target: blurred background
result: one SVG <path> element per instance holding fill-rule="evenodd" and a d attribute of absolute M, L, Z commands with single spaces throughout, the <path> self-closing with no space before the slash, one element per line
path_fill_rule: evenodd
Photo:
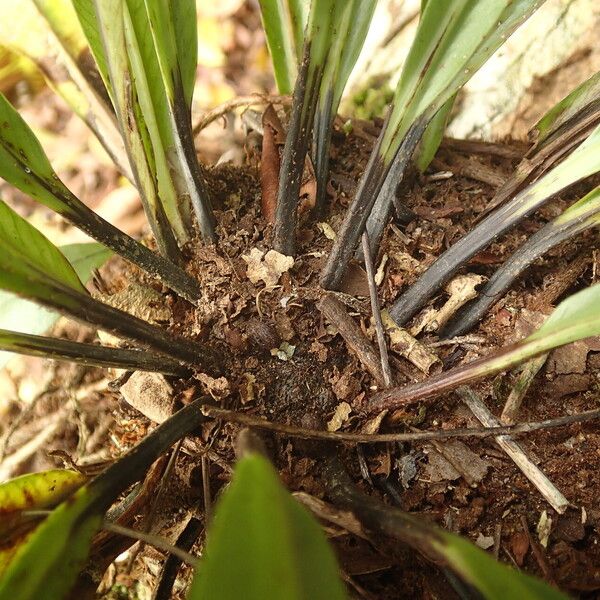
<path fill-rule="evenodd" d="M 595 38 L 600 27 L 600 2 L 596 0 L 547 0 L 540 10 L 509 40 L 471 81 L 461 93 L 449 126 L 449 134 L 456 137 L 479 137 L 496 140 L 508 137 L 525 138 L 529 129 L 546 110 L 578 84 L 600 69 L 600 49 Z M 130 233 L 139 234 L 145 225 L 136 192 L 121 178 L 100 146 L 84 125 L 46 85 L 38 67 L 51 70 L 61 60 L 60 53 L 31 0 L 14 0 L 2 4 L 0 17 L 0 90 L 13 102 L 41 140 L 59 175 L 76 194 L 110 221 Z M 257 0 L 222 0 L 198 3 L 198 66 L 194 110 L 194 122 L 209 110 L 235 97 L 257 92 L 276 93 Z M 342 109 L 344 115 L 370 119 L 383 116 L 418 21 L 420 0 L 379 0 L 367 42 L 349 83 Z M 238 163 L 243 160 L 244 128 L 234 112 L 203 130 L 196 140 L 199 157 L 208 164 L 226 161 Z M 0 182 L 0 195 L 21 213 L 27 215 L 56 243 L 79 240 L 84 235 L 70 230 L 47 210 L 28 200 L 20 193 Z"/>

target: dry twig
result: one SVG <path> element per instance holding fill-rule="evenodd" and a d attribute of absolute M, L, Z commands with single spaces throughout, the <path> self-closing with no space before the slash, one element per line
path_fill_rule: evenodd
<path fill-rule="evenodd" d="M 569 415 L 544 421 L 503 426 L 498 425 L 481 428 L 459 428 L 435 431 L 420 431 L 408 433 L 373 434 L 364 434 L 340 432 L 333 432 L 296 427 L 282 423 L 273 422 L 246 414 L 209 405 L 204 405 L 202 409 L 205 415 L 216 419 L 220 419 L 245 425 L 251 427 L 269 430 L 294 437 L 306 439 L 317 439 L 343 443 L 365 444 L 370 443 L 407 442 L 465 437 L 482 438 L 508 434 L 513 435 L 527 433 L 538 430 L 564 426 L 575 423 L 580 423 L 600 418 L 600 408 L 573 415 Z"/>
<path fill-rule="evenodd" d="M 291 104 L 291 97 L 286 95 L 271 95 L 256 93 L 248 95 L 236 97 L 212 109 L 203 115 L 201 119 L 193 126 L 193 136 L 198 135 L 202 129 L 229 112 L 239 107 L 266 104 L 283 104 L 287 105 Z"/>
<path fill-rule="evenodd" d="M 382 374 L 384 381 L 386 387 L 390 387 L 393 382 L 388 353 L 378 298 L 369 239 L 367 231 L 364 231 L 362 238 L 363 251 L 369 289 L 372 312 L 376 330 L 377 340 L 379 348 Z"/>
<path fill-rule="evenodd" d="M 539 468 L 532 461 L 518 443 L 505 434 L 495 438 L 498 444 L 515 463 L 527 478 L 558 513 L 563 515 L 570 503 Z M 464 402 L 483 425 L 487 427 L 496 427 L 501 423 L 488 409 L 478 396 L 467 386 L 462 386 L 457 391 Z"/>
<path fill-rule="evenodd" d="M 344 305 L 332 294 L 325 294 L 318 305 L 319 310 L 334 327 L 344 339 L 349 348 L 356 356 L 374 378 L 380 386 L 386 386 L 385 378 L 382 370 L 380 358 L 370 342 L 359 327 L 345 309 Z"/>

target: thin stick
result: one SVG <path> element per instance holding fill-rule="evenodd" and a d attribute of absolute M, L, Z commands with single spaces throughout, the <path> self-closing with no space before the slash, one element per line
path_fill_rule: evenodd
<path fill-rule="evenodd" d="M 536 375 L 545 363 L 548 356 L 548 352 L 528 361 L 524 366 L 507 399 L 500 417 L 500 422 L 504 424 L 513 424 L 525 396 Z"/>
<path fill-rule="evenodd" d="M 555 510 L 561 515 L 565 512 L 570 503 L 539 468 L 532 461 L 518 443 L 505 434 L 495 438 L 498 444 L 515 463 L 523 473 Z M 497 427 L 501 422 L 492 414 L 478 396 L 468 386 L 462 386 L 457 390 L 463 401 L 470 409 L 478 420 L 486 427 Z"/>
<path fill-rule="evenodd" d="M 371 343 L 366 337 L 360 328 L 352 318 L 348 314 L 343 304 L 332 294 L 325 294 L 318 304 L 319 310 L 325 317 L 335 328 L 343 338 L 349 348 L 357 357 L 364 366 L 375 379 L 379 385 L 386 386 L 386 382 L 382 369 L 380 358 Z"/>
<path fill-rule="evenodd" d="M 162 497 L 168 481 L 172 473 L 176 463 L 183 440 L 181 438 L 174 446 L 166 466 L 154 491 L 146 517 L 142 523 L 143 533 L 149 535 L 155 522 L 157 514 L 157 508 Z M 144 546 L 143 540 L 131 553 L 126 571 L 129 574 L 139 553 L 143 550 Z"/>
<path fill-rule="evenodd" d="M 158 536 L 131 529 L 114 523 L 108 523 L 104 522 L 102 528 L 113 533 L 134 539 L 150 545 L 178 557 L 180 560 L 193 567 L 198 566 L 198 559 L 191 554 L 180 549 L 170 544 L 165 540 Z"/>
<path fill-rule="evenodd" d="M 538 430 L 559 427 L 588 421 L 600 418 L 600 409 L 591 410 L 574 415 L 567 415 L 557 418 L 536 422 L 502 426 L 497 425 L 481 428 L 459 428 L 435 431 L 422 431 L 407 433 L 373 434 L 364 434 L 307 429 L 270 421 L 243 413 L 215 407 L 211 405 L 203 405 L 202 410 L 203 414 L 210 417 L 237 423 L 252 427 L 269 430 L 298 438 L 327 440 L 339 443 L 365 444 L 372 443 L 407 442 L 464 437 L 482 438 L 509 434 L 513 435 L 527 433 Z"/>
<path fill-rule="evenodd" d="M 202 454 L 201 459 L 203 495 L 205 525 L 207 526 L 210 520 L 212 511 L 211 500 L 210 473 L 210 459 L 206 454 Z"/>
<path fill-rule="evenodd" d="M 291 105 L 291 96 L 285 95 L 273 95 L 254 93 L 253 94 L 234 98 L 216 107 L 205 113 L 193 127 L 193 136 L 198 135 L 202 129 L 229 112 L 239 107 L 266 104 L 272 104 Z"/>
<path fill-rule="evenodd" d="M 441 144 L 441 148 L 446 148 L 460 152 L 471 154 L 479 154 L 497 156 L 502 158 L 515 159 L 521 159 L 527 152 L 530 148 L 531 144 L 523 142 L 514 141 L 510 143 L 497 143 L 480 140 L 465 140 L 448 137 L 444 137 Z"/>
<path fill-rule="evenodd" d="M 180 558 L 180 560 L 193 567 L 198 567 L 198 558 L 170 544 L 162 537 L 146 533 L 126 527 L 107 521 L 103 521 L 101 527 L 103 530 L 143 542 Z M 22 513 L 24 516 L 37 518 L 41 517 L 45 518 L 53 512 L 50 510 L 29 510 Z"/>
<path fill-rule="evenodd" d="M 385 387 L 390 387 L 393 382 L 385 336 L 377 293 L 371 252 L 368 233 L 364 231 L 362 238 L 363 251 L 369 289 L 372 312 L 375 325 L 380 355 L 381 367 Z"/>

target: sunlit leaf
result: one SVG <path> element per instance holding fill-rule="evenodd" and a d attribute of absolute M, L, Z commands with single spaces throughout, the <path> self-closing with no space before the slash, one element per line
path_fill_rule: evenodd
<path fill-rule="evenodd" d="M 54 172 L 42 148 L 34 134 L 4 96 L 0 94 L 0 177 L 55 211 L 90 236 L 150 273 L 159 275 L 164 282 L 190 301 L 196 301 L 200 293 L 198 283 L 172 262 L 156 254 L 100 217 L 71 193 Z"/>
<path fill-rule="evenodd" d="M 181 54 L 176 37 L 181 36 L 183 40 L 197 37 L 196 19 L 176 20 L 173 5 L 156 0 L 125 0 L 125 31 L 128 42 L 128 50 L 134 76 L 140 79 L 146 78 L 151 83 L 146 90 L 138 89 L 144 120 L 156 119 L 161 136 L 160 144 L 178 196 L 175 208 L 181 211 L 183 205 L 190 203 L 194 211 L 201 235 L 208 240 L 215 240 L 213 218 L 207 188 L 198 163 L 192 135 L 191 118 L 191 93 L 193 81 L 189 76 L 196 65 L 196 56 L 186 51 L 184 65 L 180 63 Z M 155 74 L 162 83 L 162 87 L 155 84 Z M 153 139 L 154 153 L 157 154 L 157 140 Z M 186 70 L 187 82 L 183 81 L 184 74 L 182 69 Z M 189 5 L 187 13 L 191 13 L 193 6 Z M 144 104 L 144 95 L 148 96 Z"/>
<path fill-rule="evenodd" d="M 339 107 L 341 98 L 349 77 L 365 41 L 376 5 L 376 0 L 352 0 L 337 20 L 331 42 L 331 47 L 328 53 L 316 109 L 314 127 L 314 159 L 317 184 L 317 210 L 321 211 L 324 207 L 329 166 L 329 152 L 333 123 Z"/>
<path fill-rule="evenodd" d="M 119 336 L 134 340 L 188 364 L 203 363 L 205 367 L 214 372 L 220 371 L 215 355 L 191 340 L 170 334 L 161 328 L 92 298 L 79 280 L 73 268 L 57 248 L 30 224 L 19 216 L 5 204 L 0 201 L 0 288 L 59 311 L 65 314 Z M 84 256 L 79 248 L 80 257 Z"/>
<path fill-rule="evenodd" d="M 10 329 L 17 332 L 32 334 L 42 334 L 48 331 L 60 317 L 59 313 L 47 309 L 33 302 L 26 300 L 8 292 L 0 291 L 0 329 Z M 94 270 L 99 268 L 113 253 L 101 244 L 93 243 L 81 243 L 62 246 L 59 251 L 66 257 L 80 280 L 84 283 L 88 281 Z M 0 368 L 15 356 L 10 352 L 0 352 Z"/>
<path fill-rule="evenodd" d="M 293 89 L 301 56 L 304 38 L 304 27 L 306 23 L 310 3 L 306 0 L 260 0 L 261 16 L 269 50 L 272 59 L 275 78 L 279 94 L 289 94 Z"/>
<path fill-rule="evenodd" d="M 76 471 L 60 469 L 26 474 L 0 484 L 0 510 L 4 516 L 10 513 L 28 510 L 43 509 L 59 503 L 85 482 L 86 478 L 80 473 Z"/>
<path fill-rule="evenodd" d="M 319 526 L 282 486 L 276 473 L 267 460 L 258 455 L 250 455 L 239 461 L 232 482 L 221 498 L 210 530 L 202 564 L 194 580 L 188 600 L 236 600 L 243 598 L 250 600 L 330 600 L 346 598 L 334 556 Z"/>
<path fill-rule="evenodd" d="M 173 26 L 177 48 L 177 62 L 180 69 L 186 103 L 189 109 L 191 107 L 196 78 L 198 46 L 196 0 L 179 0 L 181 1 L 171 3 L 172 9 Z"/>
<path fill-rule="evenodd" d="M 7 206 L 4 202 L 0 201 L 0 278 L 0 285 L 5 285 L 10 279 L 27 281 L 43 277 L 53 278 L 65 286 L 84 293 L 85 289 L 71 265 L 59 250 L 53 245 L 36 229 L 30 225 Z"/>
<path fill-rule="evenodd" d="M 78 488 L 85 483 L 86 478 L 78 472 L 69 470 L 52 470 L 38 473 L 27 474 L 0 484 L 0 511 L 2 518 L 0 525 L 0 534 L 2 541 L 0 548 L 0 578 L 21 546 L 30 536 L 35 524 L 31 519 L 21 513 L 25 511 L 45 509 L 57 505 Z"/>
<path fill-rule="evenodd" d="M 389 173 L 393 176 L 395 185 L 399 184 L 412 159 L 415 150 L 429 122 L 446 102 L 468 81 L 473 74 L 526 18 L 541 4 L 540 0 L 491 0 L 487 3 L 476 0 L 452 0 L 447 2 L 426 2 L 415 37 L 403 68 L 388 117 L 371 156 L 355 197 L 338 232 L 337 238 L 321 278 L 322 285 L 331 289 L 339 288 L 370 214 L 374 213 L 370 228 L 370 238 L 380 239 L 380 229 L 388 221 L 393 199 L 393 194 L 379 195 Z"/>
<path fill-rule="evenodd" d="M 196 428 L 205 419 L 200 410 L 200 401 L 186 406 L 158 427 L 132 450 L 51 512 L 19 548 L 0 581 L 0 600 L 28 600 L 40 598 L 47 600 L 62 600 L 71 588 L 88 555 L 92 536 L 100 527 L 105 512 L 115 499 L 128 487 L 143 477 L 145 472 L 154 461 L 174 443 Z"/>
<path fill-rule="evenodd" d="M 92 0 L 71 0 L 88 43 L 103 81 L 109 93 L 112 94 L 111 82 L 110 81 L 106 56 L 96 13 L 95 4 Z M 115 18 L 118 18 L 119 13 L 115 12 Z"/>

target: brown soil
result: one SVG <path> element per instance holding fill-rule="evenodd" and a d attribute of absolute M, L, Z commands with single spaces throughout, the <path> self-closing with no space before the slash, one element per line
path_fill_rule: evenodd
<path fill-rule="evenodd" d="M 269 229 L 260 215 L 259 161 L 251 157 L 243 168 L 219 167 L 211 171 L 220 239 L 218 249 L 199 245 L 189 249 L 189 270 L 201 280 L 204 294 L 198 307 L 178 299 L 116 259 L 104 268 L 101 278 L 110 294 L 125 288 L 133 278 L 164 293 L 172 312 L 170 328 L 216 349 L 223 358 L 223 381 L 200 378 L 171 382 L 179 403 L 210 393 L 228 408 L 301 427 L 325 429 L 339 403 L 346 402 L 354 409 L 341 430 L 358 432 L 367 420 L 360 410 L 377 385 L 316 308 L 321 296 L 317 277 L 332 243 L 304 211 L 301 217 L 298 254 L 294 265 L 273 288 L 250 282 L 244 257 L 254 248 L 268 250 Z M 600 480 L 600 429 L 593 423 L 531 433 L 522 442 L 540 467 L 574 507 L 558 516 L 504 453 L 492 441 L 466 439 L 453 445 L 466 463 L 454 472 L 431 444 L 395 444 L 340 448 L 341 458 L 365 491 L 492 548 L 500 559 L 553 582 L 571 594 L 594 598 L 600 587 Z M 483 168 L 486 183 L 461 175 L 461 167 L 451 167 L 453 178 L 413 177 L 402 189 L 414 219 L 389 227 L 377 264 L 385 254 L 389 258 L 379 295 L 387 306 L 434 258 L 471 228 L 494 194 L 490 172 L 500 180 L 508 176 L 518 161 L 487 154 L 468 155 L 441 149 L 435 166 L 460 165 L 465 158 Z M 118 390 L 120 381 L 110 384 L 104 371 L 59 366 L 41 399 L 24 419 L 6 448 L 10 454 L 44 416 L 65 409 L 70 418 L 41 448 L 63 451 L 84 463 L 118 456 L 144 436 L 153 423 L 124 402 Z M 534 265 L 481 324 L 470 341 L 432 347 L 446 369 L 511 342 L 529 311 L 546 311 L 558 300 L 596 278 L 595 232 L 561 246 Z M 457 598 L 444 574 L 424 559 L 385 539 L 374 546 L 342 530 L 331 539 L 358 598 Z M 202 435 L 186 442 L 149 529 L 174 541 L 193 512 L 202 520 L 202 467 L 198 452 L 206 454 L 212 498 L 229 478 L 238 426 L 213 421 L 203 428 Z M 550 357 L 527 395 L 518 420 L 534 421 L 598 407 L 600 343 L 568 350 L 569 360 L 557 353 Z M 376 127 L 356 123 L 353 135 L 337 139 L 331 170 L 331 212 L 325 220 L 336 230 L 367 160 Z M 317 460 L 309 443 L 280 435 L 261 433 L 288 488 L 326 498 Z M 488 276 L 534 231 L 590 187 L 585 185 L 567 192 L 471 261 L 467 271 Z M 408 426 L 431 429 L 479 425 L 455 394 L 395 415 L 394 424 L 384 421 L 380 431 L 401 431 Z M 104 590 L 115 581 L 125 584 L 137 581 L 154 587 L 161 553 L 146 548 L 129 569 L 122 562 L 104 578 Z M 341 298 L 368 338 L 375 341 L 364 273 L 358 267 Z M 504 374 L 475 388 L 494 413 L 498 414 L 514 382 L 515 374 Z M 392 362 L 399 385 L 427 377 L 403 357 L 392 354 Z M 535 529 L 544 510 L 553 522 L 545 548 Z M 92 335 L 69 325 L 59 333 L 81 340 Z M 23 470 L 42 467 L 49 460 L 39 451 Z M 80 394 L 72 409 L 66 399 L 87 385 L 98 391 Z M 472 472 L 477 458 L 485 464 L 483 476 Z M 438 338 L 428 333 L 419 339 L 428 346 Z M 432 302 L 438 307 L 446 297 L 442 295 Z"/>

